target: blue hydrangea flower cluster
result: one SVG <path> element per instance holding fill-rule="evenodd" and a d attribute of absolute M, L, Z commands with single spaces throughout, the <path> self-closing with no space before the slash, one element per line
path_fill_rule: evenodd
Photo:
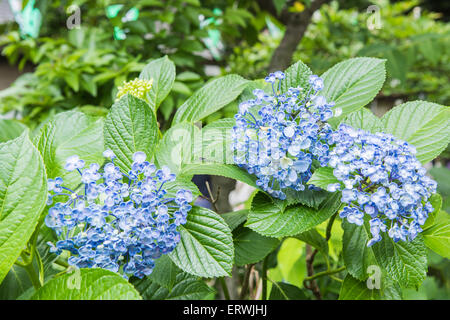
<path fill-rule="evenodd" d="M 141 278 L 152 273 L 155 259 L 172 251 L 181 239 L 177 227 L 186 223 L 187 214 L 190 210 L 193 197 L 191 191 L 179 189 L 173 197 L 168 196 L 163 184 L 175 180 L 175 175 L 171 173 L 168 167 L 156 168 L 154 164 L 147 162 L 145 152 L 136 152 L 133 156 L 132 168 L 126 175 L 114 163 L 115 154 L 110 150 L 106 150 L 103 155 L 111 160 L 101 167 L 96 162 L 85 168 L 85 162 L 76 155 L 68 158 L 65 167 L 67 171 L 78 171 L 82 182 L 75 190 L 65 187 L 61 178 L 49 179 L 48 183 L 49 191 L 48 205 L 52 205 L 53 200 L 65 200 L 56 203 L 50 208 L 45 219 L 46 225 L 56 231 L 59 239 L 55 244 L 49 243 L 52 252 L 60 254 L 65 250 L 69 252 L 68 264 L 81 268 L 102 268 L 121 273 L 126 278 L 132 275 Z"/>
<path fill-rule="evenodd" d="M 354 224 L 363 225 L 365 215 L 370 217 L 369 223 L 372 236 L 367 245 L 371 246 L 382 239 L 380 232 L 387 232 L 394 242 L 413 240 L 419 233 L 433 207 L 429 201 L 431 194 L 436 192 L 436 182 L 426 175 L 426 170 L 415 157 L 416 149 L 406 142 L 395 138 L 391 134 L 379 133 L 371 133 L 342 123 L 337 130 L 330 135 L 330 143 L 336 144 L 329 154 L 330 159 L 328 164 L 333 170 L 333 174 L 341 182 L 328 185 L 328 191 L 332 192 L 342 189 L 342 202 L 346 204 L 339 216 Z"/>
<path fill-rule="evenodd" d="M 323 166 L 327 164 L 329 148 L 327 141 L 332 129 L 326 121 L 332 117 L 340 115 L 340 110 L 334 108 L 334 103 L 330 103 L 318 93 L 323 89 L 323 80 L 315 75 L 310 76 L 307 88 L 298 87 L 289 89 L 284 93 L 280 93 L 281 82 L 285 77 L 284 72 L 278 71 L 268 75 L 264 80 L 272 85 L 272 95 L 260 89 L 255 89 L 253 99 L 240 103 L 239 112 L 235 115 L 236 123 L 232 131 L 234 158 L 235 163 L 257 177 L 257 185 L 273 196 L 285 200 L 286 195 L 283 189 L 290 188 L 300 191 L 304 190 L 306 183 L 312 175 L 311 170 L 314 161 Z"/>

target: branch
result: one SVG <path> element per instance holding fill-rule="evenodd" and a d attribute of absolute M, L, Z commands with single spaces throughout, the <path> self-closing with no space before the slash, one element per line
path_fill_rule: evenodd
<path fill-rule="evenodd" d="M 313 277 L 314 272 L 313 265 L 314 259 L 318 251 L 316 248 L 313 252 L 311 247 L 308 243 L 306 246 L 306 259 L 307 271 L 308 277 L 303 281 L 305 288 L 311 290 L 314 295 L 318 300 L 322 299 L 321 295 L 320 290 L 316 282 Z M 313 279 L 308 279 L 308 278 L 312 278 Z"/>
<path fill-rule="evenodd" d="M 308 8 L 299 13 L 288 12 L 285 8 L 280 16 L 280 20 L 287 26 L 285 32 L 280 44 L 273 53 L 269 67 L 269 71 L 284 70 L 291 64 L 293 54 L 304 35 L 311 20 L 313 13 L 317 10 L 324 4 L 329 2 L 332 0 L 314 0 Z"/>

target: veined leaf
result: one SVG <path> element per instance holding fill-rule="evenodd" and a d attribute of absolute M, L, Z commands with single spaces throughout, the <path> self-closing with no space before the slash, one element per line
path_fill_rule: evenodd
<path fill-rule="evenodd" d="M 0 282 L 2 281 L 26 245 L 36 226 L 47 199 L 47 178 L 43 161 L 38 151 L 29 140 L 27 129 L 21 136 L 13 140 L 0 144 Z"/>
<path fill-rule="evenodd" d="M 145 300 L 200 300 L 211 294 L 215 294 L 215 290 L 207 285 L 204 281 L 196 277 L 180 271 L 176 276 L 176 279 L 174 285 L 170 290 L 157 284 L 158 283 L 153 282 L 148 279 L 143 279 L 135 282 L 134 284 L 137 289 Z"/>
<path fill-rule="evenodd" d="M 383 278 L 380 279 L 380 288 L 369 288 L 366 281 L 360 281 L 354 278 L 348 274 L 345 278 L 342 284 L 341 289 L 339 296 L 339 300 L 401 300 L 401 289 L 397 284 Z"/>
<path fill-rule="evenodd" d="M 288 206 L 287 208 L 277 205 L 268 197 L 263 197 L 256 195 L 253 201 L 251 210 L 248 216 L 246 226 L 255 231 L 266 236 L 277 237 L 292 236 L 307 231 L 331 217 L 338 209 L 340 205 L 339 194 L 331 194 L 329 198 L 322 202 L 317 210 L 313 208 L 303 205 Z"/>
<path fill-rule="evenodd" d="M 362 129 L 374 133 L 383 131 L 383 125 L 382 120 L 375 115 L 367 108 L 363 108 L 355 112 L 350 113 L 342 122 L 351 126 L 354 128 Z"/>
<path fill-rule="evenodd" d="M 19 137 L 22 133 L 27 127 L 25 125 L 18 121 L 9 119 L 0 119 L 0 143 Z"/>
<path fill-rule="evenodd" d="M 416 147 L 418 160 L 424 163 L 432 160 L 442 152 L 447 147 L 450 140 L 450 108 L 424 101 L 414 101 L 398 105 L 383 116 L 382 120 L 384 127 L 384 132 L 390 133 L 396 137 L 407 141 Z"/>
<path fill-rule="evenodd" d="M 241 93 L 249 81 L 237 75 L 228 75 L 213 80 L 209 82 L 204 86 L 198 90 L 179 107 L 174 117 L 173 124 L 177 124 L 184 121 L 191 122 L 195 122 L 203 119 L 209 115 L 220 109 L 237 98 Z"/>
<path fill-rule="evenodd" d="M 199 129 L 190 123 L 181 123 L 170 128 L 164 135 L 155 152 L 155 157 L 159 165 L 165 165 L 169 167 L 173 173 L 178 175 L 182 169 L 182 165 L 186 164 L 195 163 L 196 147 L 195 140 L 199 133 Z"/>
<path fill-rule="evenodd" d="M 189 164 L 183 166 L 182 171 L 182 175 L 186 176 L 190 176 L 198 174 L 204 174 L 222 176 L 230 178 L 241 181 L 253 187 L 258 188 L 255 182 L 256 178 L 244 170 L 234 165 L 218 164 Z"/>
<path fill-rule="evenodd" d="M 140 300 L 141 298 L 139 294 L 130 283 L 117 273 L 102 269 L 78 269 L 70 273 L 54 278 L 48 282 L 31 296 L 31 300 Z"/>
<path fill-rule="evenodd" d="M 148 161 L 152 158 L 158 139 L 158 130 L 156 118 L 149 106 L 145 101 L 128 94 L 127 94 L 118 101 L 114 103 L 106 118 L 104 127 L 105 149 L 110 149 L 116 154 L 115 164 L 127 173 L 131 168 L 133 154 L 138 151 L 142 151 L 146 153 Z"/>
<path fill-rule="evenodd" d="M 342 115 L 336 118 L 332 118 L 329 122 L 336 125 L 347 115 L 362 108 L 366 105 L 374 98 L 381 88 L 385 80 L 385 60 L 373 58 L 361 57 L 346 60 L 337 64 L 324 73 L 322 76 L 324 83 L 324 89 L 320 94 L 324 95 L 329 102 L 334 101 L 337 107 L 342 108 Z"/>
<path fill-rule="evenodd" d="M 367 269 L 370 265 L 375 265 L 381 268 L 387 275 L 391 279 L 404 288 L 413 287 L 417 287 L 426 278 L 427 264 L 426 249 L 423 242 L 423 238 L 419 236 L 413 241 L 400 241 L 396 243 L 386 234 L 382 234 L 382 241 L 375 243 L 372 247 L 367 247 L 367 241 L 371 238 L 370 229 L 367 220 L 363 226 L 356 226 L 344 221 L 343 226 L 344 230 L 343 247 L 344 262 L 350 274 L 360 280 L 364 280 L 368 278 Z"/>
<path fill-rule="evenodd" d="M 243 227 L 240 227 L 233 231 L 233 236 L 235 251 L 235 261 L 236 265 L 241 266 L 252 263 L 258 262 L 262 260 L 271 252 L 277 247 L 280 242 L 278 239 L 263 236 L 247 228 Z"/>
<path fill-rule="evenodd" d="M 209 209 L 198 207 L 194 207 L 188 214 L 187 223 L 179 228 L 181 239 L 176 248 L 169 255 L 173 262 L 181 269 L 191 274 L 203 277 L 217 277 L 230 275 L 234 257 L 233 242 L 231 232 L 225 221 L 217 214 Z"/>
<path fill-rule="evenodd" d="M 93 162 L 102 164 L 103 160 L 102 151 L 103 153 L 103 120 L 96 121 L 80 112 L 70 111 L 58 114 L 49 122 L 42 127 L 38 136 L 36 137 L 35 144 L 41 153 L 46 167 L 48 178 L 62 177 L 64 181 L 64 184 L 69 187 L 74 187 L 79 184 L 80 180 L 78 172 L 67 172 L 64 168 L 67 158 L 74 155 L 77 155 L 86 162 L 86 166 Z"/>
<path fill-rule="evenodd" d="M 140 74 L 139 78 L 148 80 L 153 79 L 153 84 L 151 89 L 147 95 L 150 107 L 156 111 L 162 102 L 167 96 L 170 92 L 173 86 L 176 77 L 175 64 L 166 56 L 158 59 L 153 60 L 146 65 Z"/>
<path fill-rule="evenodd" d="M 423 234 L 425 245 L 440 255 L 446 258 L 450 258 L 450 218 L 449 214 L 444 211 L 440 211 L 436 216 L 434 224 L 430 227 L 424 230 Z"/>
<path fill-rule="evenodd" d="M 312 73 L 308 66 L 305 65 L 301 60 L 292 65 L 284 71 L 285 77 L 281 82 L 281 92 L 286 92 L 291 87 L 301 87 L 305 89 L 309 87 L 309 82 L 308 84 L 309 77 Z"/>
<path fill-rule="evenodd" d="M 321 188 L 325 190 L 327 190 L 327 186 L 330 184 L 339 183 L 341 182 L 334 176 L 333 172 L 333 168 L 327 167 L 321 167 L 317 169 L 316 169 L 312 176 L 311 177 L 308 181 L 308 184 L 310 184 Z"/>

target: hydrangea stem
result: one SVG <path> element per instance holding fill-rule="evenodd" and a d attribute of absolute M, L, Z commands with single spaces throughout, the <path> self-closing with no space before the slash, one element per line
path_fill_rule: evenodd
<path fill-rule="evenodd" d="M 225 298 L 226 300 L 230 300 L 230 296 L 228 288 L 226 284 L 225 278 L 224 277 L 220 277 L 222 278 L 219 278 L 219 280 L 221 284 Z"/>
<path fill-rule="evenodd" d="M 267 300 L 267 271 L 268 259 L 269 255 L 267 255 L 263 261 L 262 268 L 262 300 Z"/>

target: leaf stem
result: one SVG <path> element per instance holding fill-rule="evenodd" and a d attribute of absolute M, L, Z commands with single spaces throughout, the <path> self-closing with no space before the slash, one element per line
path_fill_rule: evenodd
<path fill-rule="evenodd" d="M 229 292 L 225 279 L 225 277 L 221 277 L 220 279 L 219 277 L 219 280 L 221 284 L 225 298 L 226 300 L 230 300 L 230 296 Z"/>
<path fill-rule="evenodd" d="M 269 255 L 267 255 L 263 261 L 262 268 L 262 300 L 267 300 L 267 269 L 268 259 Z"/>
<path fill-rule="evenodd" d="M 246 272 L 244 278 L 243 284 L 240 295 L 240 300 L 242 300 L 244 299 L 248 289 L 249 285 L 249 281 L 251 272 L 254 265 L 255 264 L 249 264 L 248 266 L 247 264 Z"/>
<path fill-rule="evenodd" d="M 315 279 L 323 276 L 330 275 L 340 272 L 346 269 L 346 267 L 344 266 L 341 267 L 333 270 L 329 270 L 317 273 L 311 276 L 305 278 L 304 280 L 307 281 L 311 281 Z"/>

